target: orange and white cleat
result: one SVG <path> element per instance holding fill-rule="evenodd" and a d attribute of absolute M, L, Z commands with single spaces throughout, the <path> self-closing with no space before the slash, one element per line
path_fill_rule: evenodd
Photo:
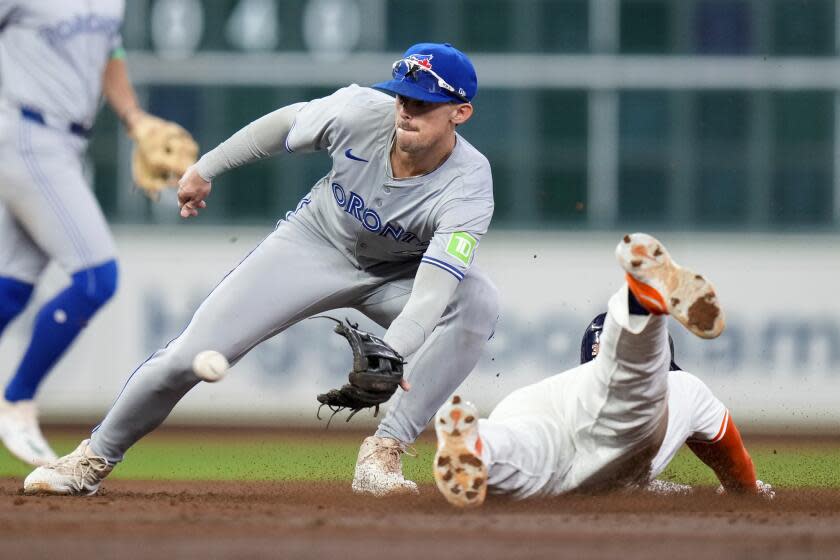
<path fill-rule="evenodd" d="M 656 238 L 644 233 L 626 234 L 616 247 L 616 257 L 626 272 L 626 280 L 630 290 L 638 302 L 653 315 L 669 314 L 697 336 L 708 339 L 717 338 L 725 328 L 724 312 L 720 306 L 713 285 L 703 276 L 680 266 L 672 260 L 667 250 Z"/>
<path fill-rule="evenodd" d="M 449 503 L 460 508 L 471 508 L 481 506 L 486 498 L 487 486 L 487 468 L 481 458 L 482 442 L 478 432 L 478 414 L 475 406 L 455 395 L 438 412 L 435 419 L 435 427 L 437 438 L 437 448 L 433 468 L 435 480 L 438 488 Z"/>

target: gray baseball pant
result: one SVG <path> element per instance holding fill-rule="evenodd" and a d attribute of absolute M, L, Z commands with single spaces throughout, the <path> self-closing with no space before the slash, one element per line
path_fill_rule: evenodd
<path fill-rule="evenodd" d="M 91 436 L 92 451 L 114 463 L 121 461 L 128 448 L 162 423 L 180 399 L 200 381 L 191 369 L 194 355 L 205 350 L 217 350 L 234 364 L 261 342 L 312 315 L 343 307 L 353 307 L 385 327 L 400 313 L 410 294 L 418 263 L 385 263 L 372 269 L 360 270 L 323 237 L 289 221 L 283 222 L 230 273 L 201 304 L 184 331 L 135 370 L 105 418 Z M 459 386 L 475 366 L 498 318 L 497 291 L 487 277 L 474 266 L 461 282 L 433 333 L 410 359 L 406 376 L 413 388 L 407 394 L 399 390 L 376 434 L 412 443 L 450 394 Z"/>

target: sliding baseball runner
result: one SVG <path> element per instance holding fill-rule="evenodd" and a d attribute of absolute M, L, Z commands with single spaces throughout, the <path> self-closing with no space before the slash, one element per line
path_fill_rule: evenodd
<path fill-rule="evenodd" d="M 655 480 L 685 442 L 695 454 L 715 471 L 725 492 L 751 493 L 773 498 L 772 487 L 756 480 L 755 468 L 727 409 L 698 378 L 676 367 L 665 323 L 669 314 L 694 334 L 703 338 L 716 338 L 725 328 L 724 314 L 709 280 L 674 263 L 661 243 L 647 234 L 626 235 L 619 243 L 615 253 L 626 274 L 624 284 L 609 300 L 607 313 L 597 317 L 587 329 L 581 347 L 581 366 L 518 390 L 502 400 L 486 420 L 479 420 L 476 407 L 456 396 L 440 409 L 435 421 L 439 445 L 433 468 L 438 489 L 449 502 L 458 507 L 481 506 L 488 491 L 520 498 L 551 496 L 573 491 L 594 492 L 633 488 L 649 489 L 658 492 L 689 492 L 690 487 Z"/>

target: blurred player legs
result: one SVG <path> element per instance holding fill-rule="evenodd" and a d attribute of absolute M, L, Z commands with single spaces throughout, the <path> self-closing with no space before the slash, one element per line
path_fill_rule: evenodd
<path fill-rule="evenodd" d="M 0 2 L 0 201 L 0 277 L 5 279 L 0 289 L 2 323 L 7 323 L 24 308 L 26 296 L 52 259 L 70 276 L 70 284 L 37 313 L 32 339 L 15 374 L 5 391 L 0 422 L 0 433 L 6 446 L 17 456 L 36 465 L 55 458 L 39 431 L 33 399 L 40 383 L 95 314 L 116 293 L 117 267 L 114 244 L 101 209 L 82 172 L 82 159 L 95 118 L 104 98 L 136 143 L 132 159 L 132 173 L 138 185 L 152 198 L 162 188 L 173 183 L 193 161 L 198 149 L 191 137 L 179 126 L 148 114 L 140 108 L 126 68 L 121 33 L 126 0 L 71 2 L 53 0 L 11 0 Z"/>
<path fill-rule="evenodd" d="M 114 244 L 103 215 L 82 174 L 81 153 L 86 144 L 85 140 L 68 132 L 51 129 L 23 118 L 11 108 L 4 106 L 0 112 L 4 132 L 0 145 L 0 263 L 0 330 L 25 308 L 34 286 L 50 259 L 55 259 L 71 279 L 70 285 L 45 304 L 36 317 L 31 341 L 16 371 L 5 389 L 0 414 L 0 435 L 8 448 L 18 457 L 33 464 L 41 464 L 56 458 L 38 429 L 36 408 L 33 401 L 38 386 L 93 316 L 110 298 L 116 289 L 117 269 Z"/>

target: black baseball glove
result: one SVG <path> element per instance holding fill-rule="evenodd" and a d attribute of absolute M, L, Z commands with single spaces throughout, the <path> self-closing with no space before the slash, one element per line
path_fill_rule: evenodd
<path fill-rule="evenodd" d="M 348 421 L 358 412 L 364 408 L 375 407 L 374 417 L 379 413 L 379 405 L 389 400 L 397 389 L 403 377 L 403 368 L 404 362 L 401 356 L 380 338 L 370 333 L 358 330 L 358 325 L 346 320 L 346 324 L 326 316 L 336 322 L 335 332 L 344 337 L 350 345 L 353 355 L 353 367 L 349 374 L 349 382 L 338 389 L 333 389 L 324 394 L 318 394 L 317 399 L 322 406 L 328 406 L 333 412 L 333 416 L 345 408 L 352 411 L 346 420 Z"/>

